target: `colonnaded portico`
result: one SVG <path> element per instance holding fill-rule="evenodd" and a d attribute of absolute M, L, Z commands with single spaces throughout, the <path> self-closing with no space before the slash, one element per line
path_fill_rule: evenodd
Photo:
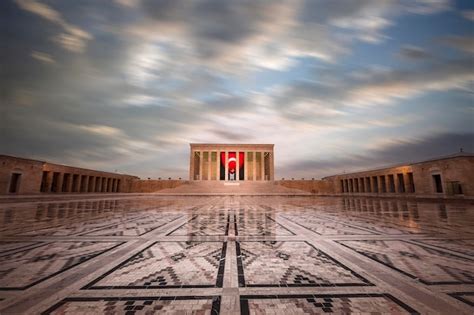
<path fill-rule="evenodd" d="M 190 146 L 190 165 L 189 180 L 226 181 L 270 181 L 274 180 L 274 144 L 200 144 L 192 143 Z"/>

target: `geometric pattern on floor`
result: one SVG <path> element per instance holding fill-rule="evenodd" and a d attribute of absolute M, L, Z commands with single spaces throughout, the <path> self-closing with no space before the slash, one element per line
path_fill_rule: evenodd
<path fill-rule="evenodd" d="M 430 255 L 415 259 L 405 252 L 402 257 L 414 276 L 423 266 L 422 275 L 432 268 L 438 276 L 452 271 L 439 269 L 437 258 L 443 251 L 441 262 L 459 267 L 459 257 L 472 258 L 474 246 L 474 205 L 467 202 L 422 201 L 380 198 L 350 197 L 345 198 L 262 196 L 201 196 L 113 195 L 94 196 L 78 194 L 70 197 L 33 197 L 23 200 L 18 195 L 14 202 L 0 203 L 0 256 L 7 256 L 0 263 L 0 274 L 4 265 L 10 263 L 9 269 L 24 268 L 8 280 L 9 291 L 0 291 L 0 314 L 34 314 L 42 312 L 61 302 L 62 307 L 52 312 L 94 314 L 105 308 L 119 314 L 172 312 L 169 308 L 149 311 L 149 303 L 157 308 L 168 299 L 172 309 L 184 314 L 204 305 L 207 314 L 213 297 L 223 296 L 220 302 L 222 314 L 238 314 L 240 309 L 239 297 L 252 295 L 251 303 L 270 293 L 283 310 L 267 307 L 269 312 L 292 314 L 294 302 L 285 303 L 287 298 L 305 300 L 315 293 L 315 308 L 325 304 L 316 298 L 332 298 L 332 310 L 336 312 L 341 295 L 349 299 L 352 311 L 373 310 L 378 314 L 389 312 L 394 305 L 373 294 L 395 297 L 423 314 L 473 314 L 473 284 L 441 285 L 426 285 L 338 243 L 359 240 L 383 240 L 387 249 L 373 249 L 375 253 L 391 251 L 392 242 L 404 242 L 434 249 Z M 165 247 L 160 255 L 170 268 L 168 273 L 152 279 L 162 284 L 183 284 L 179 287 L 154 286 L 132 287 L 140 271 L 129 268 L 130 273 L 118 278 L 118 286 L 111 286 L 115 274 L 103 275 L 154 243 L 187 242 L 215 242 L 217 251 L 226 242 L 228 256 L 218 270 L 212 267 L 214 277 L 209 280 L 195 264 L 184 261 L 194 254 L 186 250 L 180 255 Z M 60 247 L 44 252 L 45 245 L 50 243 L 99 245 L 109 243 L 118 247 L 64 271 L 59 255 L 70 255 L 73 263 L 87 257 L 87 252 L 82 257 Z M 291 251 L 305 253 L 307 245 L 297 248 L 305 240 L 339 262 L 335 262 L 322 255 L 316 267 L 324 273 L 322 278 L 340 284 L 330 286 L 303 274 L 292 276 L 297 267 L 306 270 L 315 266 L 299 267 L 315 258 L 309 257 L 295 260 Z M 252 252 L 267 256 L 245 267 L 237 264 L 237 241 L 248 250 L 251 241 L 264 241 L 275 245 L 284 242 L 295 248 L 281 251 L 278 258 L 256 247 Z M 372 282 L 372 286 L 361 287 L 365 282 L 349 273 L 344 280 L 332 279 L 341 269 L 340 262 Z M 20 261 L 8 262 L 18 255 L 27 256 L 28 251 L 38 261 L 25 268 Z M 197 284 L 197 288 L 187 286 L 182 280 L 195 267 L 199 269 L 199 275 L 189 283 Z M 150 259 L 148 265 L 135 261 L 147 273 L 159 270 Z M 279 283 L 282 270 L 292 269 L 283 284 Z M 207 248 L 196 260 L 213 259 Z M 312 228 L 319 233 L 291 224 L 286 218 Z M 183 216 L 168 224 L 164 222 L 174 215 Z M 42 282 L 30 287 L 29 277 Z M 248 252 L 239 259 L 252 260 L 252 255 Z M 308 308 L 307 313 L 321 313 L 325 311 Z M 320 282 L 320 286 L 303 286 L 312 282 Z M 204 261 L 200 263 L 206 272 L 209 263 Z M 414 246 L 416 255 L 425 250 Z M 222 286 L 218 287 L 219 275 L 223 275 Z M 460 267 L 459 273 L 473 268 Z M 196 295 L 204 297 L 198 301 L 192 299 Z M 75 198 L 59 202 L 58 198 Z M 164 235 L 175 228 L 175 234 Z M 274 264 L 282 267 L 271 271 Z M 406 312 L 395 307 L 396 313 Z M 35 277 L 44 271 L 43 278 Z M 83 290 L 90 283 L 91 290 Z M 311 275 L 321 277 L 312 270 Z M 158 226 L 161 220 L 167 225 Z M 198 215 L 198 220 L 188 221 Z M 116 301 L 105 306 L 104 302 Z M 377 305 L 384 311 L 377 312 Z"/>
<path fill-rule="evenodd" d="M 87 285 L 84 289 L 145 289 L 168 288 L 187 288 L 222 287 L 226 250 L 226 243 L 220 242 L 199 242 L 193 241 L 173 242 L 162 241 L 154 243 L 128 259 Z"/>
<path fill-rule="evenodd" d="M 384 220 L 378 220 L 371 218 L 347 217 L 338 216 L 337 218 L 324 216 L 330 220 L 336 220 L 346 224 L 357 228 L 360 227 L 366 230 L 372 231 L 377 234 L 385 234 L 392 235 L 403 234 L 401 235 L 410 234 L 418 234 L 432 232 L 434 231 L 420 231 L 419 227 L 413 226 L 405 226 L 388 221 Z"/>
<path fill-rule="evenodd" d="M 1 241 L 0 244 L 0 255 L 10 251 L 17 250 L 28 247 L 35 244 L 40 244 L 39 242 L 27 241 L 12 241 L 14 242 Z"/>
<path fill-rule="evenodd" d="M 220 310 L 220 297 L 216 296 L 168 296 L 158 297 L 155 296 L 151 297 L 105 297 L 83 298 L 66 298 L 45 311 L 43 314 L 59 314 L 63 315 L 72 314 L 118 314 L 122 315 L 169 314 L 219 314 Z"/>
<path fill-rule="evenodd" d="M 168 233 L 167 235 L 176 236 L 223 236 L 228 235 L 229 226 L 229 222 L 230 218 L 228 214 L 223 212 L 219 213 L 206 215 L 195 215 L 188 221 L 174 230 Z"/>
<path fill-rule="evenodd" d="M 455 284 L 474 284 L 474 260 L 455 255 L 436 249 L 421 245 L 413 244 L 407 241 L 393 240 L 353 240 L 349 241 L 336 241 L 339 243 L 375 261 L 428 285 Z"/>
<path fill-rule="evenodd" d="M 347 314 L 416 314 L 417 312 L 409 306 L 388 294 L 327 294 L 323 295 L 294 295 L 240 296 L 241 315 L 252 314 L 272 314 L 276 315 L 299 314 L 324 314 L 328 313 Z"/>
<path fill-rule="evenodd" d="M 255 213 L 249 212 L 247 213 L 241 213 L 235 217 L 235 221 L 237 224 L 235 231 L 236 235 L 245 236 L 286 236 L 295 235 L 295 234 L 277 222 L 272 218 L 264 213 Z"/>
<path fill-rule="evenodd" d="M 26 232 L 21 232 L 17 235 L 26 236 L 36 236 L 40 235 L 45 236 L 58 236 L 81 235 L 93 231 L 111 226 L 116 225 L 133 220 L 140 217 L 135 214 L 128 214 L 121 217 L 116 217 L 110 218 L 106 220 L 91 220 L 75 222 L 63 225 L 44 228 Z"/>
<path fill-rule="evenodd" d="M 449 293 L 449 295 L 470 306 L 474 308 L 474 292 L 456 292 L 452 293 Z"/>
<path fill-rule="evenodd" d="M 246 242 L 236 242 L 237 260 L 239 283 L 240 287 L 248 286 L 255 287 L 276 287 L 281 286 L 298 287 L 341 286 L 364 286 L 371 285 L 369 281 L 348 268 L 320 250 L 306 242 L 302 241 L 250 241 Z"/>
<path fill-rule="evenodd" d="M 351 226 L 341 222 L 332 221 L 322 218 L 316 217 L 312 215 L 294 215 L 290 217 L 288 216 L 282 216 L 285 218 L 299 225 L 320 235 L 366 235 L 375 234 L 375 232 L 367 231 L 363 229 L 357 227 Z"/>
<path fill-rule="evenodd" d="M 0 290 L 23 290 L 65 271 L 122 244 L 121 242 L 77 241 L 64 241 L 60 242 L 52 242 L 39 246 L 0 256 Z"/>
<path fill-rule="evenodd" d="M 416 242 L 441 248 L 441 249 L 445 249 L 460 253 L 465 255 L 474 256 L 474 239 L 424 239 L 420 240 L 419 238 Z"/>
<path fill-rule="evenodd" d="M 140 236 L 167 224 L 181 217 L 181 215 L 165 215 L 158 217 L 148 216 L 118 224 L 102 228 L 101 229 L 82 234 L 79 235 L 88 236 Z"/>

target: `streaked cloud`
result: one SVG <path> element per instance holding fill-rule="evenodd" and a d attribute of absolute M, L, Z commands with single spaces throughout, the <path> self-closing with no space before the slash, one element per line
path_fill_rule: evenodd
<path fill-rule="evenodd" d="M 458 9 L 452 1 L 430 0 L 293 1 L 147 0 L 117 0 L 112 2 L 40 0 L 9 0 L 0 2 L 0 16 L 10 31 L 2 33 L 3 63 L 1 83 L 5 90 L 2 113 L 0 145 L 5 153 L 110 170 L 117 169 L 146 177 L 186 177 L 188 142 L 246 142 L 275 143 L 278 176 L 291 176 L 291 172 L 313 171 L 314 161 L 338 161 L 340 156 L 351 157 L 343 161 L 349 167 L 361 165 L 358 159 L 379 148 L 402 141 L 425 143 L 431 134 L 469 134 L 469 115 L 472 111 L 472 39 L 468 25 L 471 8 Z M 432 145 L 449 147 L 446 142 L 434 141 Z M 397 158 L 408 157 L 411 151 L 403 151 Z M 428 25 L 447 25 L 433 31 Z M 326 165 L 331 172 L 339 169 Z M 443 23 L 457 18 L 456 23 Z"/>
<path fill-rule="evenodd" d="M 73 52 L 82 52 L 84 49 L 87 41 L 92 39 L 92 35 L 86 31 L 65 21 L 60 13 L 49 6 L 36 0 L 16 0 L 16 3 L 24 10 L 28 11 L 61 27 L 64 32 L 59 34 L 52 39 L 64 48 Z"/>
<path fill-rule="evenodd" d="M 55 61 L 52 56 L 46 53 L 35 51 L 34 50 L 31 54 L 31 57 L 43 63 L 48 64 L 54 64 L 55 62 Z"/>
<path fill-rule="evenodd" d="M 462 51 L 466 52 L 470 54 L 474 54 L 474 36 L 448 36 L 446 37 L 441 39 L 440 41 L 445 44 L 453 47 Z"/>

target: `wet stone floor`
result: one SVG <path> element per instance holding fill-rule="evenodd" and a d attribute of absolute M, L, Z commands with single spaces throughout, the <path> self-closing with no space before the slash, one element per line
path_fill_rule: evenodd
<path fill-rule="evenodd" d="M 69 201 L 4 203 L 0 205 L 0 314 L 312 314 L 474 314 L 474 206 L 467 203 L 442 203 L 366 198 L 345 198 L 234 196 L 171 197 L 151 196 L 80 199 Z"/>

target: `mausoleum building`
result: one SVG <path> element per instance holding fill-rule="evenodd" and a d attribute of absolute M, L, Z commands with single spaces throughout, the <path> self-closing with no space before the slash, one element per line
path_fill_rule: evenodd
<path fill-rule="evenodd" d="M 189 179 L 195 181 L 270 181 L 274 180 L 274 144 L 200 144 L 194 143 L 190 145 L 190 166 Z"/>

